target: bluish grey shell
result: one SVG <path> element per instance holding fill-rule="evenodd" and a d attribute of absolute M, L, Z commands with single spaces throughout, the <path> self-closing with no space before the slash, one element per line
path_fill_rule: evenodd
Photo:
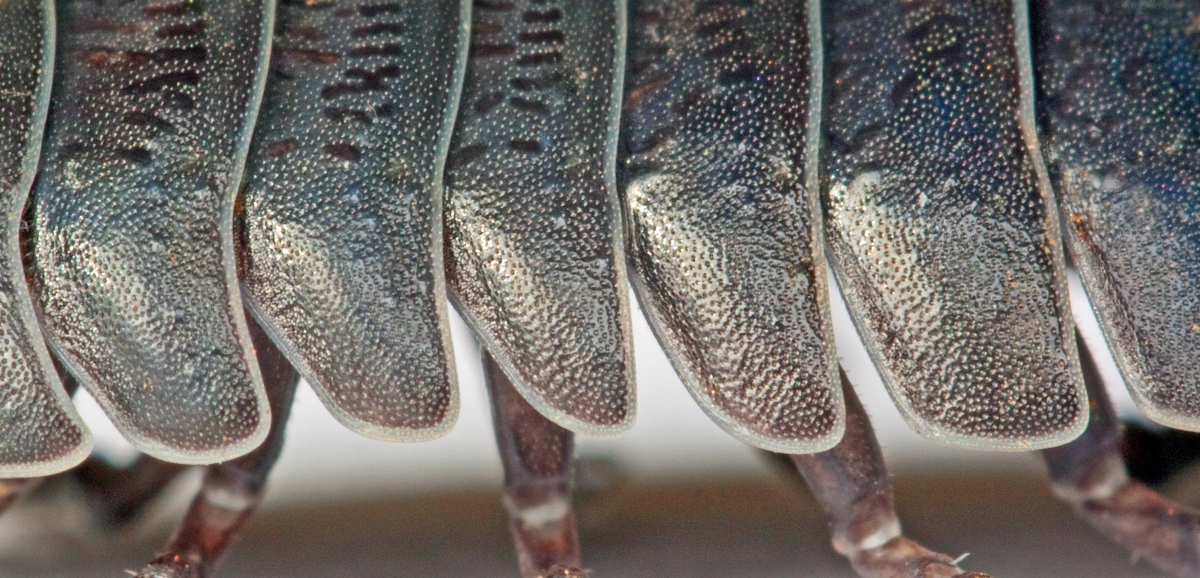
<path fill-rule="evenodd" d="M 1152 419 L 1200 431 L 1200 274 L 1196 200 L 1200 179 L 1200 31 L 1197 0 L 1033 0 L 1037 25 L 1030 43 L 1026 2 L 1002 0 L 638 1 L 629 70 L 625 70 L 625 1 L 472 0 L 404 1 L 285 0 L 261 124 L 250 147 L 274 24 L 274 0 L 62 0 L 56 57 L 51 6 L 35 0 L 3 0 L 0 8 L 0 184 L 8 202 L 0 303 L 0 367 L 0 476 L 49 474 L 81 459 L 90 441 L 62 390 L 33 318 L 38 316 L 50 346 L 140 450 L 174 462 L 199 463 L 230 459 L 258 445 L 271 419 L 242 310 L 241 276 L 249 306 L 339 419 L 366 436 L 400 440 L 428 439 L 449 429 L 459 408 L 443 298 L 447 293 L 518 391 L 542 414 L 578 433 L 616 434 L 631 426 L 636 409 L 624 253 L 652 326 L 696 400 L 725 429 L 753 446 L 793 453 L 822 451 L 840 438 L 845 421 L 824 283 L 825 245 L 856 325 L 898 406 L 915 430 L 946 443 L 1001 450 L 1045 448 L 1070 440 L 1084 428 L 1087 414 L 1064 278 L 1060 224 L 1134 397 Z M 43 119 L 47 129 L 24 254 L 33 291 L 25 294 L 17 227 L 33 175 Z M 625 104 L 621 191 L 615 177 L 622 93 Z M 234 203 L 249 149 L 254 148 L 241 203 Z M 48 120 L 49 59 L 57 60 Z"/>
<path fill-rule="evenodd" d="M 35 174 L 49 101 L 54 50 L 54 8 L 50 0 L 10 0 L 0 3 L 0 183 L 4 216 L 0 221 L 3 257 L 0 261 L 0 478 L 31 477 L 52 474 L 72 467 L 87 457 L 93 438 L 76 413 L 52 363 L 37 322 L 25 278 L 19 238 L 21 217 Z"/>
<path fill-rule="evenodd" d="M 847 0 L 825 3 L 824 25 L 829 73 L 823 122 L 826 134 L 822 195 L 831 253 L 840 284 L 859 331 L 898 407 L 917 432 L 947 442 L 990 449 L 1034 449 L 1062 444 L 1078 435 L 1087 423 L 1087 405 L 1075 345 L 1053 196 L 1039 181 L 1032 151 L 1031 87 L 1028 78 L 1028 50 L 1022 2 L 941 0 L 920 2 Z"/>
<path fill-rule="evenodd" d="M 246 325 L 236 278 L 232 233 L 233 205 L 263 84 L 273 1 L 244 0 L 95 2 L 88 0 L 60 2 L 59 47 L 51 117 L 48 122 L 41 177 L 34 193 L 34 293 L 50 345 L 107 412 L 119 429 L 143 452 L 179 463 L 207 463 L 231 458 L 255 448 L 267 434 L 270 414 Z"/>
<path fill-rule="evenodd" d="M 517 388 L 540 412 L 566 428 L 590 434 L 616 434 L 633 425 L 635 395 L 620 210 L 613 181 L 621 71 L 624 67 L 625 9 L 623 0 L 582 2 L 475 0 L 472 18 L 472 38 L 463 96 L 446 171 L 447 281 L 460 312 Z"/>
<path fill-rule="evenodd" d="M 1200 31 L 1197 27 L 1200 3 L 1181 0 L 1058 0 L 1034 2 L 1034 59 L 1039 88 L 1038 107 L 1043 149 L 1059 198 L 1069 253 L 1077 267 L 1115 358 L 1138 405 L 1149 418 L 1172 427 L 1200 431 L 1200 189 Z"/>
<path fill-rule="evenodd" d="M 636 1 L 631 7 L 632 38 L 626 89 L 622 155 L 623 191 L 628 222 L 631 277 L 646 316 L 690 392 L 719 425 L 744 442 L 770 450 L 791 453 L 811 453 L 828 449 L 841 439 L 845 418 L 829 313 L 821 225 L 816 192 L 815 103 L 819 101 L 820 50 L 811 40 L 821 37 L 806 0 L 759 3 L 717 3 L 688 0 Z"/>
<path fill-rule="evenodd" d="M 466 58 L 469 4 L 462 0 L 407 0 L 369 4 L 338 2 L 285 2 L 279 5 L 271 74 L 248 163 L 241 233 L 246 246 L 240 276 L 247 289 L 247 303 L 339 421 L 361 434 L 382 439 L 414 441 L 438 436 L 452 428 L 459 406 L 448 327 L 442 256 L 442 173 Z"/>

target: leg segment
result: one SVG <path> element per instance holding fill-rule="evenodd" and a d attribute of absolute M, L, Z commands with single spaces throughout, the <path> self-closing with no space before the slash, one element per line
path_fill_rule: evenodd
<path fill-rule="evenodd" d="M 815 454 L 790 456 L 830 520 L 834 549 L 849 558 L 854 569 L 865 578 L 987 578 L 985 574 L 963 572 L 949 556 L 931 551 L 903 536 L 894 508 L 891 488 L 881 451 L 865 412 L 843 370 L 841 377 L 847 408 L 846 432 L 842 441 L 831 450 Z"/>
<path fill-rule="evenodd" d="M 1200 577 L 1200 513 L 1169 500 L 1128 476 L 1122 456 L 1122 434 L 1121 427 L 1090 353 L 1077 335 L 1083 374 L 1091 401 L 1090 424 L 1082 436 L 1066 445 L 1041 452 L 1049 468 L 1055 495 L 1072 505 L 1078 515 L 1102 533 L 1160 569 L 1181 577 Z"/>
<path fill-rule="evenodd" d="M 1172 482 L 1176 476 L 1193 468 L 1200 462 L 1200 433 L 1149 426 L 1135 421 L 1122 421 L 1122 454 L 1125 465 L 1130 477 L 1151 487 L 1158 489 Z"/>
<path fill-rule="evenodd" d="M 44 478 L 40 477 L 33 478 L 13 478 L 0 480 L 0 513 L 4 512 L 18 499 L 40 484 Z"/>
<path fill-rule="evenodd" d="M 510 527 L 515 542 L 523 578 L 569 578 L 582 577 L 577 529 L 571 502 L 573 486 L 573 434 L 542 416 L 522 398 L 488 352 L 483 351 L 484 371 L 491 398 L 496 436 L 505 470 L 505 504 L 510 516 Z"/>
<path fill-rule="evenodd" d="M 282 450 L 284 428 L 299 376 L 265 334 L 252 319 L 248 319 L 251 334 L 265 383 L 272 414 L 271 430 L 264 444 L 245 456 L 208 467 L 202 487 L 163 553 L 140 571 L 136 578 L 201 578 L 206 576 L 236 538 L 261 500 L 267 476 Z"/>
<path fill-rule="evenodd" d="M 114 468 L 102 459 L 90 457 L 71 473 L 88 494 L 93 510 L 106 522 L 114 526 L 123 524 L 131 520 L 172 481 L 188 467 L 163 461 L 143 454 L 131 466 L 124 468 Z"/>

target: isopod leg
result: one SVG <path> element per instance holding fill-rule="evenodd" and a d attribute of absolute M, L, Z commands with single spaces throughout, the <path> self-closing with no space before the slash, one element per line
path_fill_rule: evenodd
<path fill-rule="evenodd" d="M 571 504 L 574 471 L 572 461 L 574 435 L 541 415 L 520 395 L 489 353 L 483 351 L 484 371 L 492 403 L 495 432 L 505 471 L 505 491 L 504 502 L 510 516 L 510 527 L 515 543 L 523 578 L 564 578 L 581 577 L 578 534 Z"/>
<path fill-rule="evenodd" d="M 252 319 L 248 319 L 250 332 L 264 380 L 272 416 L 268 437 L 260 447 L 241 457 L 208 467 L 201 489 L 162 554 L 142 569 L 136 578 L 203 578 L 237 537 L 261 500 L 267 476 L 282 450 L 284 430 L 298 380 L 298 375 L 280 352 Z"/>
<path fill-rule="evenodd" d="M 1093 360 L 1082 339 L 1077 337 L 1083 374 L 1091 401 L 1090 422 L 1084 434 L 1070 444 L 1042 451 L 1050 472 L 1054 492 L 1061 499 L 1072 505 L 1078 515 L 1102 533 L 1160 569 L 1178 576 L 1200 577 L 1200 513 L 1167 499 L 1144 485 L 1129 478 L 1122 455 L 1122 429 Z"/>
<path fill-rule="evenodd" d="M 828 517 L 833 535 L 834 548 L 849 559 L 855 570 L 864 578 L 987 578 L 983 573 L 964 573 L 951 557 L 930 550 L 903 536 L 893 503 L 892 490 L 881 451 L 866 413 L 849 382 L 843 370 L 841 378 L 847 409 L 846 431 L 842 441 L 832 449 L 821 453 L 790 456 Z"/>
<path fill-rule="evenodd" d="M 32 478 L 13 478 L 0 480 L 0 513 L 4 512 L 16 501 L 21 497 L 40 484 L 46 478 L 38 477 Z"/>
<path fill-rule="evenodd" d="M 141 455 L 133 464 L 125 468 L 115 468 L 100 458 L 91 457 L 71 473 L 88 494 L 95 510 L 107 522 L 113 525 L 119 525 L 130 521 L 140 512 L 141 508 L 161 493 L 164 488 L 188 467 L 163 461 L 148 455 Z"/>

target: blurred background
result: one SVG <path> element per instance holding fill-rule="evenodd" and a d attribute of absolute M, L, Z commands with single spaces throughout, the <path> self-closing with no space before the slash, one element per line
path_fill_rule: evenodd
<path fill-rule="evenodd" d="M 341 427 L 303 383 L 292 411 L 284 452 L 269 484 L 267 499 L 219 573 L 223 577 L 517 577 L 517 569 L 499 496 L 502 478 L 476 345 L 457 316 L 453 325 L 462 407 L 456 428 L 441 440 L 418 444 L 397 444 L 367 440 Z M 855 573 L 830 547 L 824 518 L 807 491 L 792 474 L 725 434 L 702 413 L 682 386 L 638 310 L 633 320 L 639 390 L 637 426 L 617 439 L 578 438 L 578 510 L 585 564 L 598 578 L 851 577 Z M 1012 577 L 1144 577 L 1163 576 L 1091 531 L 1050 494 L 1039 457 L 1028 453 L 988 453 L 948 448 L 923 439 L 909 429 L 889 399 L 836 294 L 833 298 L 838 353 L 873 421 L 893 475 L 899 512 L 908 535 L 953 557 L 969 553 L 963 568 Z M 0 578 L 123 576 L 123 570 L 139 568 L 164 542 L 198 485 L 198 471 L 185 475 L 130 528 L 100 528 L 70 484 L 51 484 L 0 518 Z M 1072 278 L 1072 297 L 1078 321 L 1123 415 L 1136 415 L 1076 278 Z M 84 393 L 75 401 L 97 437 L 97 451 L 120 465 L 137 455 Z"/>

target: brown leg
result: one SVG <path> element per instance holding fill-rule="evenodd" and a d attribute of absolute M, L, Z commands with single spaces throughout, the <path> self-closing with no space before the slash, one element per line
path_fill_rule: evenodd
<path fill-rule="evenodd" d="M 849 558 L 855 570 L 864 578 L 987 578 L 983 573 L 964 573 L 951 557 L 931 551 L 902 535 L 899 521 L 894 510 L 892 492 L 881 451 L 865 412 L 843 370 L 841 376 L 847 407 L 847 420 L 845 438 L 831 450 L 815 454 L 790 456 L 830 520 L 834 549 Z"/>
<path fill-rule="evenodd" d="M 510 527 L 515 542 L 523 578 L 572 578 L 586 576 L 581 570 L 577 529 L 571 503 L 573 486 L 573 434 L 545 418 L 524 400 L 488 353 L 483 351 L 484 371 L 491 398 L 496 436 L 505 471 L 505 504 L 510 516 Z"/>
<path fill-rule="evenodd" d="M 45 479 L 41 477 L 35 478 L 16 478 L 0 480 L 0 513 L 5 511 L 18 499 L 39 485 Z"/>
<path fill-rule="evenodd" d="M 1049 468 L 1055 495 L 1073 506 L 1077 514 L 1102 533 L 1164 571 L 1182 577 L 1200 577 L 1200 513 L 1169 500 L 1128 476 L 1122 456 L 1122 434 L 1121 427 L 1090 353 L 1077 335 L 1083 372 L 1091 402 L 1090 425 L 1081 437 L 1066 445 L 1041 452 Z"/>
<path fill-rule="evenodd" d="M 143 454 L 131 466 L 124 468 L 114 468 L 102 459 L 91 457 L 71 472 L 91 499 L 92 508 L 104 521 L 112 525 L 121 525 L 135 518 L 147 504 L 181 473 L 186 470 L 187 466 L 165 462 Z"/>
<path fill-rule="evenodd" d="M 254 321 L 250 319 L 250 330 L 265 383 L 273 419 L 267 439 L 259 448 L 239 458 L 209 467 L 201 488 L 181 523 L 162 554 L 142 569 L 136 578 L 201 578 L 206 576 L 237 537 L 261 500 L 267 476 L 282 450 L 284 428 L 299 376 Z"/>

